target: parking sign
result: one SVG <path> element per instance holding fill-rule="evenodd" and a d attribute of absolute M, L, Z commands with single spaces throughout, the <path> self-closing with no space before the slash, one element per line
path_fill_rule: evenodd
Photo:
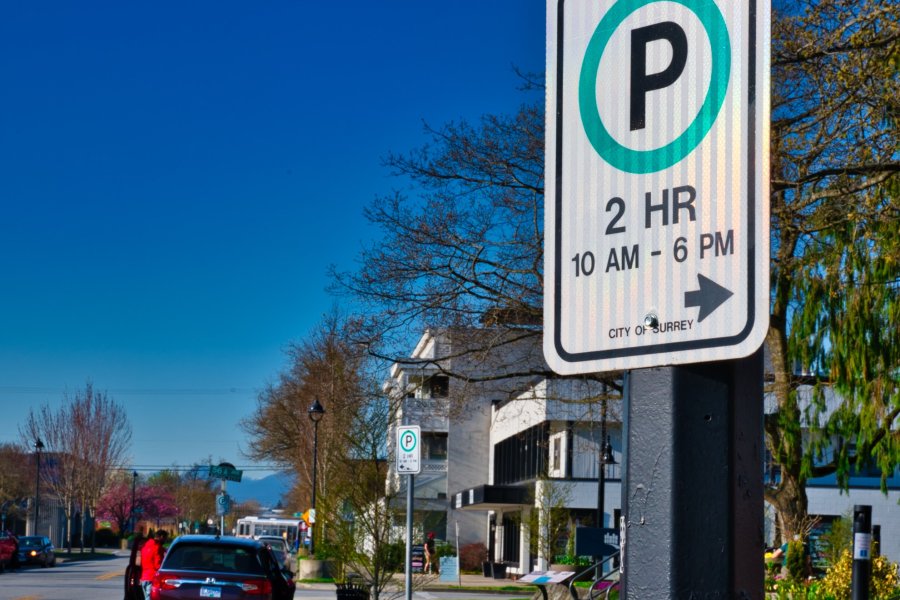
<path fill-rule="evenodd" d="M 700 362 L 747 356 L 761 347 L 768 325 L 768 101 L 769 6 L 766 0 L 548 0 L 545 261 L 545 356 L 554 371 L 570 374 Z"/>
<path fill-rule="evenodd" d="M 398 428 L 396 453 L 397 457 L 396 465 L 398 473 L 405 474 L 418 474 L 421 469 L 421 463 L 420 456 L 421 452 L 420 439 L 420 426 L 403 426 Z"/>

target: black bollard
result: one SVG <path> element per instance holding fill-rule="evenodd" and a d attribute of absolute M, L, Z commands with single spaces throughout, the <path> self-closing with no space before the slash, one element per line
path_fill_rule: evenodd
<path fill-rule="evenodd" d="M 851 596 L 851 600 L 869 600 L 869 586 L 871 575 L 872 538 L 871 505 L 855 505 L 853 511 L 854 515 L 853 526 L 853 554 Z"/>

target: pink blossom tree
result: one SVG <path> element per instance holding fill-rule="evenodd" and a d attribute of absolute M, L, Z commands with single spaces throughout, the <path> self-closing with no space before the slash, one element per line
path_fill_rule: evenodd
<path fill-rule="evenodd" d="M 110 520 L 122 536 L 130 529 L 129 525 L 132 512 L 132 483 L 130 479 L 121 478 L 108 485 L 97 506 L 97 513 L 100 518 Z M 176 516 L 178 511 L 173 495 L 163 486 L 151 484 L 139 484 L 134 489 L 134 508 L 136 521 L 145 519 L 155 521 L 158 527 L 159 520 Z"/>

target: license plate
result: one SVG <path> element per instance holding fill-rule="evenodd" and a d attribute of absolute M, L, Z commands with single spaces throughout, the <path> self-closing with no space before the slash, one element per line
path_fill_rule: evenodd
<path fill-rule="evenodd" d="M 202 586 L 200 589 L 200 598 L 221 598 L 221 588 L 217 587 L 212 587 Z"/>

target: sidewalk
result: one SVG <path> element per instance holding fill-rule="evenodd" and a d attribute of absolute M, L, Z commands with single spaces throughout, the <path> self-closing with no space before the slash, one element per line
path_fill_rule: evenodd
<path fill-rule="evenodd" d="M 427 575 L 415 574 L 413 578 L 413 585 L 416 590 L 429 591 L 452 590 L 488 590 L 498 593 L 507 593 L 519 595 L 530 595 L 537 589 L 531 585 L 518 583 L 512 579 L 496 579 L 478 574 L 463 574 L 453 581 L 441 581 L 438 575 Z M 306 583 L 298 580 L 297 589 L 335 590 L 334 583 Z M 402 589 L 405 583 L 405 575 L 401 573 L 393 575 L 392 586 Z"/>

